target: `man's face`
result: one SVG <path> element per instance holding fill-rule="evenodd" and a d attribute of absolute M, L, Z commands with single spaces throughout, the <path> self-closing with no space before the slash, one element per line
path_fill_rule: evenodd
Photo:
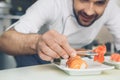
<path fill-rule="evenodd" d="M 94 23 L 103 13 L 107 5 L 109 0 L 73 0 L 73 10 L 76 18 L 79 24 L 83 26 L 87 27 Z"/>

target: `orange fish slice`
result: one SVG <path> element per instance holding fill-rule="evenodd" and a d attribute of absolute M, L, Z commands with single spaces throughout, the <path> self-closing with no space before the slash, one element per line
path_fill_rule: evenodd
<path fill-rule="evenodd" d="M 104 61 L 104 56 L 107 50 L 106 51 L 106 46 L 104 45 L 100 45 L 94 49 L 93 52 L 97 53 L 99 55 L 95 55 L 94 57 L 94 61 L 99 61 L 97 62 L 103 63 Z"/>
<path fill-rule="evenodd" d="M 120 62 L 120 54 L 116 53 L 113 53 L 110 57 L 112 61 L 119 62 Z"/>
<path fill-rule="evenodd" d="M 83 68 L 84 69 L 88 67 L 87 63 L 83 60 L 82 59 L 80 56 L 77 56 L 69 58 L 67 62 L 66 61 L 66 66 L 67 64 L 68 68 L 75 69 L 82 69 Z"/>

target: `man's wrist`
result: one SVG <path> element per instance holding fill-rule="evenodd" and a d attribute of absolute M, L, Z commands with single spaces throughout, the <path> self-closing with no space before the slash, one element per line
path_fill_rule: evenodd
<path fill-rule="evenodd" d="M 30 35 L 31 39 L 31 40 L 29 44 L 31 51 L 31 53 L 36 54 L 37 52 L 37 46 L 39 39 L 41 35 L 37 34 L 32 34 Z"/>

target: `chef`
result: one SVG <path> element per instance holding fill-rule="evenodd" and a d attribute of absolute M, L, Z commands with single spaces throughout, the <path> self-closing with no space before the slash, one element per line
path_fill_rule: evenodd
<path fill-rule="evenodd" d="M 63 57 L 61 58 L 67 59 L 67 58 L 76 56 L 76 49 L 79 49 L 86 45 L 90 44 L 95 38 L 96 36 L 104 25 L 105 25 L 113 36 L 114 38 L 114 43 L 118 52 L 120 49 L 120 10 L 118 6 L 116 4 L 114 0 L 37 0 L 31 7 L 27 9 L 26 13 L 15 23 L 12 25 L 1 35 L 0 40 L 0 50 L 1 50 L 11 55 L 14 55 L 15 58 L 17 63 L 17 67 L 27 66 L 41 64 L 49 63 L 49 61 L 54 60 L 52 59 Z"/>

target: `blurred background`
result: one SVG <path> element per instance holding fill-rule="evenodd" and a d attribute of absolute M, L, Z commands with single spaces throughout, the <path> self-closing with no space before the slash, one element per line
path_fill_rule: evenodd
<path fill-rule="evenodd" d="M 21 15 L 23 15 L 28 7 L 33 4 L 36 0 L 0 0 L 0 33 L 1 35 L 3 31 L 4 32 L 5 29 L 10 25 L 15 22 L 19 19 Z M 4 52 L 0 52 L 0 70 L 5 69 L 13 68 L 17 66 L 16 65 L 15 61 L 13 57 L 3 53 Z"/>
<path fill-rule="evenodd" d="M 23 15 L 28 7 L 33 4 L 36 0 L 0 0 L 0 34 L 2 34 L 7 27 L 15 22 L 19 19 L 21 15 Z M 113 40 L 111 35 L 105 27 L 103 27 L 98 35 L 94 41 L 89 45 L 85 46 L 85 48 L 91 49 L 96 46 L 102 43 L 103 43 L 107 46 L 108 54 L 113 53 L 115 51 L 114 46 L 112 43 L 112 39 Z M 2 52 L 0 52 L 0 70 L 5 69 L 15 68 L 16 67 L 16 63 L 13 57 L 13 56 L 8 55 Z M 117 3 L 120 7 L 120 0 L 115 0 L 116 1 L 116 5 Z"/>

